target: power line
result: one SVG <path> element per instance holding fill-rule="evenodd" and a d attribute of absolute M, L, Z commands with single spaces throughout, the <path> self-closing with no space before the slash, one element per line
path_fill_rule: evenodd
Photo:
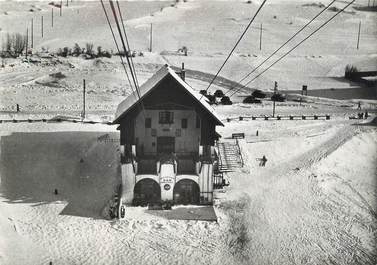
<path fill-rule="evenodd" d="M 246 28 L 239 38 L 224 62 L 216 74 L 213 78 L 210 83 L 206 89 L 207 92 L 208 90 L 213 83 L 216 78 L 219 74 L 222 69 L 238 45 L 243 37 L 246 33 L 258 14 L 259 13 L 266 2 L 268 0 L 264 0 L 256 12 L 253 17 L 250 21 Z M 202 96 L 203 98 L 203 95 Z"/>
<path fill-rule="evenodd" d="M 122 65 L 127 77 L 127 79 L 130 85 L 132 91 L 134 91 L 132 85 L 131 81 L 128 74 L 127 69 L 126 69 L 124 61 L 121 55 L 119 46 L 118 44 L 113 30 L 109 19 L 108 16 L 106 9 L 103 3 L 103 0 L 100 0 L 101 4 L 105 14 L 108 24 L 114 40 L 116 47 L 118 51 L 118 53 L 120 57 Z"/>
<path fill-rule="evenodd" d="M 139 98 L 140 99 L 141 97 L 138 88 L 136 80 L 135 74 L 133 71 L 131 63 L 128 55 L 127 54 L 127 50 L 126 46 L 122 33 L 119 23 L 115 8 L 113 3 L 112 0 L 109 0 L 110 5 L 116 24 L 120 37 L 124 52 L 125 52 L 127 61 L 133 82 L 135 86 L 136 91 Z"/>
<path fill-rule="evenodd" d="M 131 51 L 128 39 L 126 32 L 124 23 L 118 0 L 116 1 L 118 9 L 118 10 L 120 17 L 123 29 L 123 30 L 125 37 L 128 51 L 131 52 Z M 130 59 L 133 70 L 135 76 L 136 82 L 138 88 L 139 90 L 139 85 L 137 77 L 136 72 L 133 61 L 132 56 L 132 54 L 130 58 Z"/>
<path fill-rule="evenodd" d="M 285 46 L 300 33 L 306 28 L 316 19 L 333 4 L 337 0 L 334 0 L 322 10 L 307 23 L 298 31 L 294 34 L 284 43 L 268 57 L 263 61 L 256 67 L 253 70 L 247 74 L 239 81 L 236 83 L 240 83 L 243 81 L 247 78 L 258 69 L 267 61 L 283 48 Z M 237 89 L 237 85 L 236 87 L 229 89 L 225 94 L 229 93 L 231 90 L 236 89 Z"/>
<path fill-rule="evenodd" d="M 140 99 L 138 100 L 141 108 L 141 110 L 145 118 L 144 106 L 142 101 L 141 100 L 141 94 L 139 90 L 136 74 L 133 70 L 133 68 L 128 55 L 127 54 L 127 50 L 119 23 L 115 8 L 113 3 L 112 0 L 109 0 L 109 2 L 115 21 L 119 34 L 121 41 L 126 57 L 130 72 L 135 88 L 137 97 Z M 120 52 L 119 47 L 117 47 L 122 61 L 123 67 L 125 65 L 123 61 L 122 56 Z"/>
<path fill-rule="evenodd" d="M 326 25 L 338 15 L 341 13 L 348 7 L 356 1 L 357 0 L 352 0 L 352 1 L 330 18 L 324 23 L 320 26 L 314 31 L 296 45 L 291 49 L 283 55 L 277 60 L 267 68 L 240 88 L 233 92 L 230 96 L 232 96 L 245 87 L 249 84 L 267 71 L 277 63 L 289 54 L 304 42 Z"/>

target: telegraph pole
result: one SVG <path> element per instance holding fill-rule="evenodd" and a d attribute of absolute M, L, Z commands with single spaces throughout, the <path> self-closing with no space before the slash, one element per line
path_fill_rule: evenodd
<path fill-rule="evenodd" d="M 60 16 L 62 16 L 62 6 L 63 8 L 62 0 L 60 2 Z"/>
<path fill-rule="evenodd" d="M 41 37 L 43 38 L 44 37 L 43 32 L 44 29 L 43 28 L 44 24 L 43 26 L 44 21 L 43 20 L 43 16 L 41 16 Z"/>
<path fill-rule="evenodd" d="M 263 30 L 262 26 L 263 27 L 261 22 L 260 29 L 260 50 L 262 50 L 262 28 Z"/>
<path fill-rule="evenodd" d="M 361 20 L 359 23 L 358 33 L 357 46 L 357 51 L 359 48 L 360 37 L 361 25 Z"/>
<path fill-rule="evenodd" d="M 54 16 L 54 11 L 53 13 L 54 9 L 52 7 L 51 12 L 51 27 L 53 27 L 53 22 L 54 18 L 53 14 Z"/>
<path fill-rule="evenodd" d="M 31 20 L 31 48 L 33 48 L 33 41 L 34 37 L 33 34 L 33 17 Z"/>
<path fill-rule="evenodd" d="M 275 97 L 277 90 L 278 84 L 275 80 L 274 87 L 273 102 L 273 117 L 275 117 Z"/>
<path fill-rule="evenodd" d="M 27 60 L 28 46 L 28 29 L 27 27 L 26 36 L 26 48 L 25 57 Z"/>
<path fill-rule="evenodd" d="M 85 118 L 85 113 L 86 107 L 85 103 L 86 104 L 85 100 L 86 92 L 86 86 L 85 79 L 83 79 L 83 107 L 82 116 L 82 120 L 86 119 Z"/>
<path fill-rule="evenodd" d="M 150 27 L 150 52 L 152 52 L 152 35 L 153 27 L 151 22 Z"/>

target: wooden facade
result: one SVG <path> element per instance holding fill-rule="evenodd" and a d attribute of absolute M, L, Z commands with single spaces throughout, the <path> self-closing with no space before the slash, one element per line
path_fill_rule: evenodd
<path fill-rule="evenodd" d="M 198 101 L 187 92 L 175 78 L 170 75 L 167 75 L 148 94 L 139 102 L 130 109 L 119 119 L 121 138 L 120 136 L 121 144 L 127 146 L 127 150 L 131 150 L 131 146 L 139 144 L 135 141 L 140 137 L 144 137 L 147 135 L 135 135 L 135 126 L 142 127 L 146 125 L 136 117 L 145 115 L 145 118 L 150 118 L 152 112 L 156 113 L 155 118 L 161 111 L 169 111 L 174 113 L 178 113 L 189 110 L 194 111 L 200 122 L 200 138 L 196 145 L 209 146 L 213 146 L 216 138 L 215 125 L 221 125 Z M 195 120 L 188 120 L 189 124 L 196 123 L 190 128 L 185 129 L 188 131 L 194 131 L 197 122 L 195 116 Z M 181 120 L 174 118 L 174 124 L 180 127 Z M 151 137 L 156 137 L 168 135 L 172 134 L 163 134 L 161 135 L 151 135 Z M 137 125 L 136 121 L 140 121 Z M 154 119 L 152 122 L 156 122 Z"/>

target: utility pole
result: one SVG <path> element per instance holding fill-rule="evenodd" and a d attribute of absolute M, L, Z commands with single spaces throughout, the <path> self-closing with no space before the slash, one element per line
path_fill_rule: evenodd
<path fill-rule="evenodd" d="M 44 21 L 43 20 L 43 16 L 41 16 L 41 33 L 42 39 L 44 37 L 43 32 L 44 29 L 43 28 L 44 24 L 43 26 Z"/>
<path fill-rule="evenodd" d="M 368 8 L 370 5 L 370 0 L 368 0 Z"/>
<path fill-rule="evenodd" d="M 27 60 L 28 46 L 28 29 L 27 27 L 26 36 L 26 48 L 25 57 Z"/>
<path fill-rule="evenodd" d="M 360 37 L 361 25 L 361 20 L 359 23 L 358 33 L 357 46 L 357 51 L 359 48 Z"/>
<path fill-rule="evenodd" d="M 60 2 L 60 16 L 62 16 L 62 6 L 63 8 L 62 0 Z"/>
<path fill-rule="evenodd" d="M 275 97 L 277 90 L 278 84 L 275 80 L 274 87 L 273 102 L 273 117 L 275 117 Z"/>
<path fill-rule="evenodd" d="M 53 17 L 54 13 L 53 11 L 54 11 L 53 7 L 51 10 L 52 11 L 51 14 L 51 27 L 53 27 L 53 25 L 54 23 L 53 24 L 54 19 L 54 15 Z"/>
<path fill-rule="evenodd" d="M 33 34 L 33 17 L 31 20 L 31 48 L 33 48 L 33 41 L 34 37 Z"/>
<path fill-rule="evenodd" d="M 152 35 L 153 27 L 151 22 L 150 27 L 150 48 L 149 49 L 151 53 L 152 51 Z"/>
<path fill-rule="evenodd" d="M 66 5 L 68 8 L 68 0 L 66 1 Z"/>
<path fill-rule="evenodd" d="M 86 108 L 85 103 L 86 105 L 85 101 L 86 91 L 86 86 L 85 79 L 83 79 L 83 105 L 82 118 L 82 122 L 85 118 L 85 112 Z"/>
<path fill-rule="evenodd" d="M 308 92 L 307 91 L 307 85 L 303 85 L 302 88 L 302 92 L 301 93 L 303 97 L 304 93 L 305 93 L 306 97 Z M 300 101 L 300 107 L 302 102 L 302 98 L 301 96 Z"/>
<path fill-rule="evenodd" d="M 260 50 L 262 50 L 262 31 L 263 27 L 261 22 L 260 29 Z"/>

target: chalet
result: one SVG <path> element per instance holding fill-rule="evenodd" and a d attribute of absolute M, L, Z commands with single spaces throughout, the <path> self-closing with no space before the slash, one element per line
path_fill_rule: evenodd
<path fill-rule="evenodd" d="M 151 203 L 168 202 L 174 204 L 211 204 L 213 199 L 213 185 L 214 145 L 218 135 L 215 130 L 216 126 L 224 126 L 219 118 L 207 102 L 205 98 L 195 91 L 184 81 L 185 71 L 183 70 L 177 73 L 166 64 L 152 76 L 147 82 L 140 86 L 139 93 L 134 92 L 119 104 L 116 113 L 114 123 L 119 124 L 121 153 L 122 189 L 122 202 L 135 205 L 145 205 Z"/>

